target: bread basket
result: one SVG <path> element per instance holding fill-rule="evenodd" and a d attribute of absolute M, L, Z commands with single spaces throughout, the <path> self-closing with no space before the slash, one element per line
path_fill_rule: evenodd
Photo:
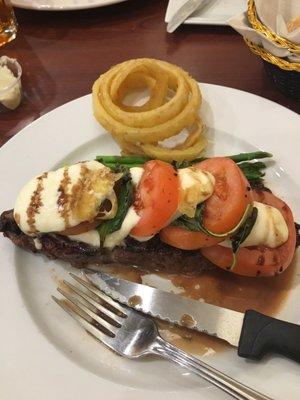
<path fill-rule="evenodd" d="M 265 50 L 263 47 L 256 44 L 245 38 L 245 41 L 252 52 L 261 57 L 264 63 L 267 74 L 279 90 L 285 94 L 299 101 L 300 99 L 300 63 L 292 62 L 285 58 L 278 57 Z M 261 22 L 258 18 L 255 6 L 254 0 L 248 0 L 248 7 L 247 14 L 249 22 L 252 26 L 252 28 L 259 32 L 277 45 L 294 53 L 300 54 L 300 45 L 292 42 L 284 38 L 279 36 L 264 25 Z"/>

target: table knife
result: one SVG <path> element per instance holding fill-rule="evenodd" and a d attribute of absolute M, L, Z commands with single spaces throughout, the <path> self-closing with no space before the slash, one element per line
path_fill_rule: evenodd
<path fill-rule="evenodd" d="M 86 274 L 87 279 L 112 298 L 139 311 L 169 322 L 197 330 L 224 340 L 238 348 L 238 355 L 242 357 L 259 360 L 267 353 L 279 353 L 300 363 L 300 325 L 287 322 L 270 317 L 253 310 L 248 310 L 244 313 L 239 312 L 209 304 L 164 291 L 159 289 L 113 277 L 105 273 L 99 272 Z"/>
<path fill-rule="evenodd" d="M 195 10 L 203 8 L 207 1 L 205 0 L 187 0 L 175 13 L 170 20 L 167 26 L 167 32 L 170 33 L 174 32 L 180 24 L 181 25 Z"/>

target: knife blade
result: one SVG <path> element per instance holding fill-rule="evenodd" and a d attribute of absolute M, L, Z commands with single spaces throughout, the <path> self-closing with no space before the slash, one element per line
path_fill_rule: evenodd
<path fill-rule="evenodd" d="M 238 348 L 238 355 L 245 358 L 260 359 L 270 351 L 284 355 L 300 363 L 300 325 L 295 324 L 270 317 L 253 310 L 248 310 L 244 313 L 212 305 L 158 289 L 111 276 L 102 272 L 87 271 L 86 275 L 87 279 L 105 293 L 117 301 L 151 316 L 214 336 L 224 340 Z"/>
<path fill-rule="evenodd" d="M 207 0 L 187 0 L 175 13 L 169 22 L 167 26 L 167 32 L 170 33 L 174 32 L 177 28 L 180 25 L 195 11 L 202 8 L 205 4 Z"/>
<path fill-rule="evenodd" d="M 100 272 L 93 274 L 88 274 L 86 277 L 107 294 L 116 300 L 127 305 L 152 316 L 183 326 L 213 335 L 223 339 L 237 347 L 241 330 L 244 314 L 223 308 L 218 307 L 174 294 L 148 286 L 131 282 L 121 279 L 112 277 L 105 273 Z"/>

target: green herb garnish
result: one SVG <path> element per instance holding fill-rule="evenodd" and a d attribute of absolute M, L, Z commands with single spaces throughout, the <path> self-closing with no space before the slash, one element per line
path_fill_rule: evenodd
<path fill-rule="evenodd" d="M 191 218 L 184 215 L 173 221 L 171 225 L 178 226 L 191 231 L 200 231 L 204 233 L 209 236 L 222 238 L 226 238 L 228 236 L 233 235 L 237 232 L 243 227 L 249 216 L 250 211 L 252 214 L 252 208 L 253 208 L 252 204 L 248 204 L 244 212 L 244 213 L 239 222 L 234 228 L 227 232 L 221 233 L 215 233 L 209 230 L 203 226 L 203 218 L 205 207 L 205 202 L 198 204 L 194 218 Z"/>
<path fill-rule="evenodd" d="M 258 213 L 258 209 L 255 207 L 253 207 L 251 213 L 247 218 L 245 222 L 241 228 L 230 238 L 232 247 L 233 255 L 233 259 L 232 264 L 226 269 L 231 270 L 233 270 L 236 263 L 236 256 L 239 250 L 242 243 L 244 242 L 251 232 L 254 225 L 256 221 Z"/>
<path fill-rule="evenodd" d="M 173 221 L 171 225 L 181 227 L 188 230 L 196 232 L 199 231 L 206 233 L 205 230 L 202 225 L 204 209 L 205 207 L 205 202 L 198 204 L 197 209 L 196 207 L 195 217 L 191 218 L 185 215 L 180 216 L 180 217 Z"/>
<path fill-rule="evenodd" d="M 133 200 L 133 188 L 130 175 L 127 171 L 123 176 L 118 184 L 120 188 L 118 196 L 118 207 L 117 212 L 114 218 L 103 222 L 98 226 L 97 230 L 100 236 L 100 241 L 102 246 L 107 235 L 116 231 L 120 229 L 129 208 L 132 204 Z"/>

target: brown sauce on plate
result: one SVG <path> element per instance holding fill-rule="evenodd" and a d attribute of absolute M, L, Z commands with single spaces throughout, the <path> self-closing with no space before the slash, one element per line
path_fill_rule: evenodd
<path fill-rule="evenodd" d="M 253 309 L 271 316 L 276 316 L 285 302 L 289 291 L 292 285 L 296 269 L 296 261 L 294 261 L 284 273 L 271 278 L 251 278 L 239 276 L 222 270 L 207 271 L 198 276 L 188 276 L 176 274 L 170 274 L 156 273 L 161 277 L 170 279 L 174 286 L 182 289 L 181 295 L 238 311 L 244 312 L 248 309 Z M 196 331 L 188 328 L 176 326 L 167 322 L 157 320 L 158 327 L 163 338 L 182 349 L 190 353 L 197 355 L 208 355 L 228 349 L 230 345 L 224 341 Z M 106 272 L 118 277 L 138 283 L 142 283 L 142 276 L 147 274 L 131 267 L 118 265 L 111 265 L 104 267 Z M 182 316 L 183 320 L 183 325 L 192 328 L 193 323 L 187 309 L 187 314 Z"/>
<path fill-rule="evenodd" d="M 181 289 L 181 295 L 238 311 L 244 312 L 248 309 L 254 309 L 271 316 L 276 316 L 284 304 L 292 285 L 296 269 L 296 260 L 291 265 L 283 274 L 268 278 L 251 278 L 243 277 L 221 270 L 207 271 L 198 276 L 189 276 L 158 273 L 159 276 L 170 279 L 173 285 Z M 182 321 L 186 328 L 177 326 L 164 321 L 156 320 L 161 336 L 176 346 L 189 353 L 196 355 L 209 355 L 229 349 L 230 345 L 224 341 L 196 331 L 188 328 L 192 328 L 194 324 L 193 318 L 189 315 L 187 311 L 182 317 Z M 116 265 L 103 266 L 103 270 L 112 275 L 137 283 L 142 283 L 142 276 L 147 274 L 132 267 Z M 132 305 L 141 304 L 142 299 L 138 296 L 132 296 Z M 57 276 L 52 277 L 57 281 Z"/>
<path fill-rule="evenodd" d="M 171 324 L 165 321 L 156 320 L 160 333 L 163 338 L 179 348 L 187 352 L 188 353 L 200 356 L 207 355 L 211 355 L 216 352 L 220 352 L 229 349 L 231 346 L 227 342 L 197 331 L 182 327 Z"/>
<path fill-rule="evenodd" d="M 201 299 L 208 303 L 242 312 L 244 312 L 248 309 L 253 309 L 271 316 L 275 316 L 280 310 L 291 286 L 295 270 L 295 263 L 293 263 L 283 274 L 272 277 L 264 278 L 250 278 L 240 276 L 221 270 L 203 272 L 201 276 L 193 277 L 174 275 L 169 277 L 174 285 L 183 289 L 182 295 L 196 299 Z"/>
<path fill-rule="evenodd" d="M 182 315 L 180 321 L 181 325 L 182 325 L 188 328 L 193 328 L 197 323 L 194 318 L 190 315 L 185 313 L 185 314 Z"/>
<path fill-rule="evenodd" d="M 140 296 L 136 295 L 129 297 L 129 299 L 128 304 L 133 307 L 135 307 L 139 305 L 142 305 L 142 298 Z"/>

